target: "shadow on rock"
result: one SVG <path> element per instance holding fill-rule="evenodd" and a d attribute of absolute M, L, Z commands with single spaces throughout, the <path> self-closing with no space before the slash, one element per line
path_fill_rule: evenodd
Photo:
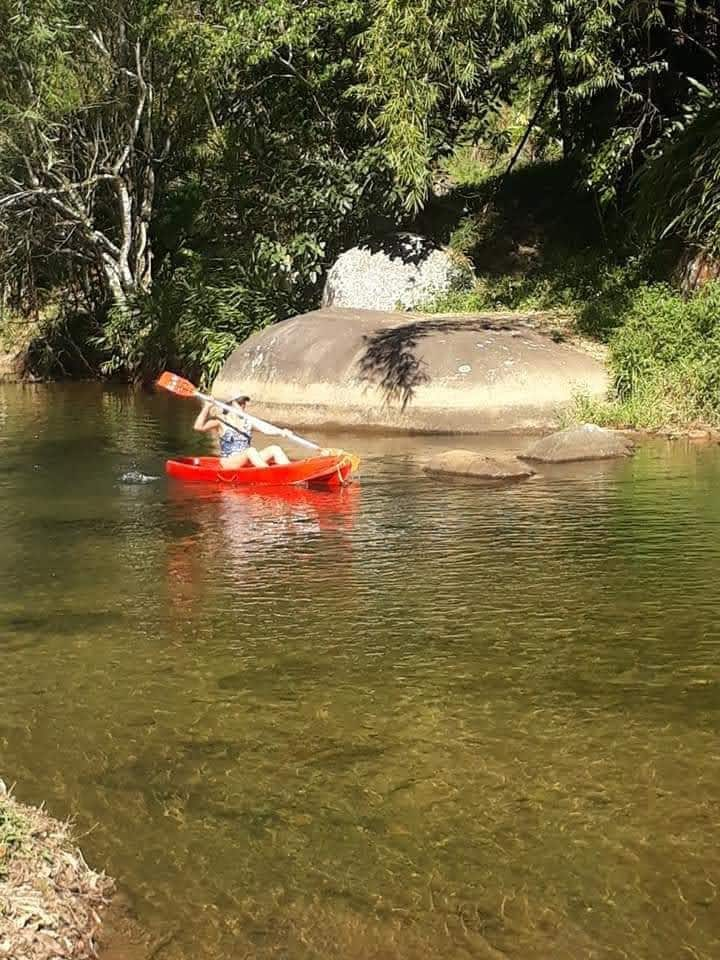
<path fill-rule="evenodd" d="M 380 388 L 385 393 L 384 402 L 388 405 L 398 402 L 403 412 L 413 399 L 417 388 L 430 382 L 426 361 L 417 356 L 416 351 L 419 341 L 434 334 L 446 334 L 462 330 L 474 332 L 492 331 L 508 331 L 514 329 L 512 325 L 497 318 L 487 317 L 475 317 L 471 319 L 459 317 L 431 320 L 413 321 L 398 327 L 380 330 L 363 337 L 365 350 L 359 361 L 361 380 Z"/>
<path fill-rule="evenodd" d="M 435 242 L 425 237 L 407 233 L 399 233 L 387 236 L 367 238 L 356 245 L 361 249 L 368 250 L 372 253 L 383 253 L 391 260 L 400 260 L 403 264 L 417 266 L 424 262 L 432 252 L 441 248 Z"/>

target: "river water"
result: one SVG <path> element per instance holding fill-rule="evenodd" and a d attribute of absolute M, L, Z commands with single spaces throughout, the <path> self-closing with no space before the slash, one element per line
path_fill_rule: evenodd
<path fill-rule="evenodd" d="M 458 444 L 444 439 L 333 438 L 364 456 L 362 483 L 340 493 L 196 488 L 165 480 L 165 457 L 203 449 L 190 430 L 194 407 L 175 399 L 87 385 L 0 388 L 0 773 L 28 803 L 45 801 L 52 814 L 75 817 L 87 859 L 117 878 L 132 913 L 156 944 L 159 960 L 262 958 L 516 958 L 520 960 L 712 959 L 720 956 L 720 621 L 720 448 L 653 442 L 628 461 L 558 468 L 527 484 L 504 490 L 430 480 L 417 465 L 431 451 Z"/>

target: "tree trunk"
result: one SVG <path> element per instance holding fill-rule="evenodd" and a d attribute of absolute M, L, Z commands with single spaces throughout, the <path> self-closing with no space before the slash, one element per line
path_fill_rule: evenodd
<path fill-rule="evenodd" d="M 116 309 L 123 313 L 127 313 L 129 309 L 128 300 L 129 294 L 124 285 L 121 272 L 117 264 L 108 256 L 104 256 L 102 264 L 103 273 L 114 305 Z"/>
<path fill-rule="evenodd" d="M 554 83 L 556 91 L 558 112 L 564 159 L 567 160 L 571 157 L 573 150 L 572 137 L 567 98 L 567 81 L 556 46 L 553 53 L 554 73 Z"/>
<path fill-rule="evenodd" d="M 681 288 L 684 294 L 690 294 L 698 290 L 707 283 L 716 280 L 720 277 L 720 260 L 703 250 L 695 251 L 687 255 L 681 266 Z"/>
<path fill-rule="evenodd" d="M 96 264 L 108 297 L 122 311 L 129 310 L 136 295 L 149 293 L 152 285 L 152 253 L 150 228 L 155 201 L 157 164 L 166 156 L 170 146 L 169 135 L 159 156 L 155 152 L 154 124 L 158 123 L 151 72 L 152 60 L 150 48 L 128 40 L 125 20 L 119 19 L 116 36 L 87 31 L 88 55 L 95 56 L 108 77 L 108 96 L 102 110 L 84 110 L 69 115 L 66 125 L 53 128 L 51 137 L 29 110 L 25 124 L 25 153 L 19 157 L 18 174 L 5 174 L 0 184 L 0 224 L 4 216 L 17 213 L 18 221 L 34 210 L 40 211 L 49 231 L 60 233 L 62 253 L 71 261 Z M 28 96 L 36 97 L 32 84 Z"/>

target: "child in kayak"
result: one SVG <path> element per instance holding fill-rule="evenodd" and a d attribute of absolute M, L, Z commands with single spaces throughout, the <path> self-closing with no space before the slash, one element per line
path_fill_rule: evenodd
<path fill-rule="evenodd" d="M 218 442 L 222 468 L 233 469 L 249 465 L 262 468 L 272 465 L 289 464 L 289 459 L 280 446 L 272 445 L 258 451 L 252 445 L 252 425 L 247 417 L 243 415 L 246 405 L 250 398 L 244 394 L 232 398 L 229 402 L 238 412 L 233 415 L 220 414 L 211 403 L 205 403 L 194 424 L 194 429 L 203 432 L 214 433 Z M 222 415 L 224 420 L 218 419 Z"/>

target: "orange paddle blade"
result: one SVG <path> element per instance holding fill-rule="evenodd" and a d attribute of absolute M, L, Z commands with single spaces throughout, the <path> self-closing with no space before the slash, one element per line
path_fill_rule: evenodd
<path fill-rule="evenodd" d="M 168 371 L 164 371 L 156 382 L 156 386 L 167 390 L 172 393 L 186 398 L 193 397 L 198 393 L 197 388 L 188 380 Z"/>

